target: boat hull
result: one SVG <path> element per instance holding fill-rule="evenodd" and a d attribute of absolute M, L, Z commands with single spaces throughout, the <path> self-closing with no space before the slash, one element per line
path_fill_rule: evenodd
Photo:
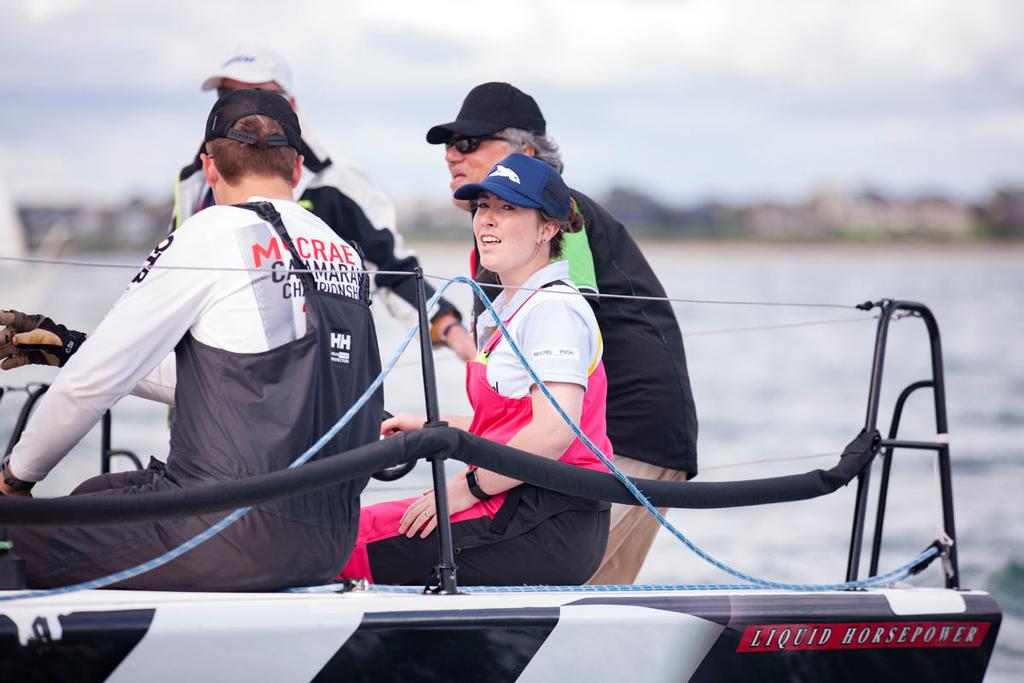
<path fill-rule="evenodd" d="M 986 592 L 914 589 L 808 593 L 769 591 L 554 592 L 441 596 L 357 592 L 345 594 L 221 594 L 97 591 L 0 603 L 0 680 L 109 681 L 402 681 L 425 680 L 550 681 L 568 677 L 589 682 L 626 680 L 661 681 L 982 681 L 1001 623 L 1000 609 Z"/>

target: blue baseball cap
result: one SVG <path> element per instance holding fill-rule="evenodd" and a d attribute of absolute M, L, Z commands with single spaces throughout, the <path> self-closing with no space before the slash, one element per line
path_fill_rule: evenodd
<path fill-rule="evenodd" d="M 474 199 L 484 190 L 516 206 L 539 209 L 552 218 L 563 220 L 569 218 L 570 204 L 570 193 L 560 175 L 548 164 L 533 157 L 517 153 L 505 157 L 493 167 L 483 181 L 462 186 L 455 191 L 454 198 L 462 200 Z"/>

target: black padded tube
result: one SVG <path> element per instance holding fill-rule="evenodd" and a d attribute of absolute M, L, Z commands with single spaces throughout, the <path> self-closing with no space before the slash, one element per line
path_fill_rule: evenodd
<path fill-rule="evenodd" d="M 419 443 L 419 431 L 363 446 L 292 469 L 285 469 L 236 481 L 207 484 L 179 490 L 120 496 L 102 495 L 84 495 L 45 499 L 0 496 L 0 525 L 9 527 L 19 525 L 49 526 L 95 524 L 148 521 L 231 510 L 243 506 L 269 502 L 320 489 L 431 454 L 433 450 L 425 451 Z M 428 448 L 449 447 L 455 442 L 453 436 L 448 436 L 449 444 L 438 438 L 429 440 Z"/>
<path fill-rule="evenodd" d="M 640 504 L 613 475 L 584 469 L 533 455 L 446 426 L 417 430 L 303 465 L 238 481 L 204 485 L 178 491 L 124 496 L 71 496 L 49 499 L 34 499 L 0 496 L 0 525 L 58 526 L 68 524 L 101 524 L 153 520 L 229 510 L 245 505 L 264 503 L 316 490 L 408 461 L 441 453 L 552 490 L 582 497 L 636 505 Z M 853 479 L 876 455 L 880 438 L 877 432 L 862 433 L 845 448 L 836 467 L 788 476 L 725 482 L 668 482 L 632 479 L 657 507 L 701 509 L 749 506 L 803 500 L 829 494 Z"/>
<path fill-rule="evenodd" d="M 739 507 L 804 500 L 829 494 L 848 483 L 871 462 L 877 453 L 880 435 L 875 431 L 858 435 L 844 450 L 837 465 L 829 470 L 816 470 L 796 475 L 748 480 L 717 482 L 673 482 L 637 479 L 631 479 L 656 507 L 700 509 Z M 540 486 L 571 495 L 623 504 L 641 505 L 612 474 L 585 469 L 539 457 L 498 444 L 464 432 L 459 432 L 460 451 L 455 458 Z M 508 458 L 510 452 L 518 453 L 517 457 Z"/>

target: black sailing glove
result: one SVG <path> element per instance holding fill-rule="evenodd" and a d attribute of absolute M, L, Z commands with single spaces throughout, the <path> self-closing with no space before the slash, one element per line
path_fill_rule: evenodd
<path fill-rule="evenodd" d="M 49 318 L 39 314 L 31 315 L 12 310 L 2 310 L 0 314 L 0 325 L 5 325 L 0 334 L 0 368 L 7 370 L 29 364 L 36 364 L 63 367 L 85 340 L 87 335 L 55 323 Z"/>

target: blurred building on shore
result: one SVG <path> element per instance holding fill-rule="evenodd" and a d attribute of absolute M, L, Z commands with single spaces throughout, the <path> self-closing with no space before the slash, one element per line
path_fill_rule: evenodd
<path fill-rule="evenodd" d="M 961 240 L 979 238 L 1024 239 L 1024 187 L 1000 188 L 978 203 L 967 203 L 936 193 L 908 198 L 895 198 L 873 189 L 851 192 L 832 187 L 821 188 L 802 201 L 754 201 L 743 203 L 708 201 L 680 207 L 630 188 L 616 187 L 597 199 L 639 238 L 666 239 L 853 240 Z M 19 206 L 17 212 L 25 231 L 25 240 L 30 248 L 41 243 L 52 229 L 59 228 L 79 249 L 95 249 L 149 247 L 165 235 L 171 210 L 170 201 L 153 202 L 137 199 L 118 206 L 91 206 L 68 204 L 29 204 Z M 408 199 L 396 203 L 399 233 L 412 240 L 470 240 L 470 217 L 445 199 Z"/>
<path fill-rule="evenodd" d="M 742 209 L 742 223 L 748 234 L 765 239 L 848 239 L 857 240 L 894 238 L 964 239 L 984 235 L 983 216 L 977 207 L 938 195 L 906 199 L 889 198 L 876 191 L 868 190 L 856 193 L 847 193 L 835 188 L 826 188 L 816 192 L 805 202 L 790 204 L 780 204 L 771 202 L 757 203 Z"/>

